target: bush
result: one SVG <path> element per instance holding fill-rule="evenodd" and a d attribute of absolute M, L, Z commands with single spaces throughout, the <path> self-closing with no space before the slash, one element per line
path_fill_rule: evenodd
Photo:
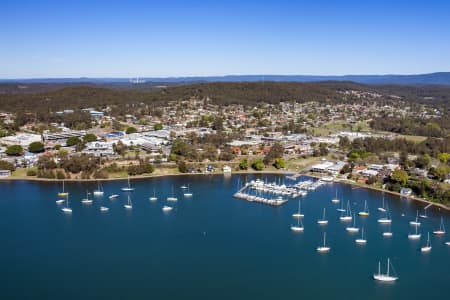
<path fill-rule="evenodd" d="M 163 126 L 160 122 L 159 124 L 155 124 L 154 126 L 154 130 L 162 130 L 163 128 Z"/>
<path fill-rule="evenodd" d="M 276 158 L 274 164 L 273 164 L 276 169 L 278 169 L 285 168 L 285 163 L 284 159 L 280 158 Z"/>
<path fill-rule="evenodd" d="M 57 170 L 56 173 L 56 178 L 59 179 L 65 179 L 66 177 L 64 171 L 60 170 Z"/>
<path fill-rule="evenodd" d="M 8 155 L 15 156 L 19 156 L 23 153 L 23 149 L 21 145 L 12 145 L 7 148 L 5 152 Z"/>
<path fill-rule="evenodd" d="M 258 171 L 259 171 L 263 170 L 265 166 L 262 160 L 260 159 L 255 159 L 252 163 L 251 167 L 255 170 Z"/>
<path fill-rule="evenodd" d="M 103 169 L 97 170 L 94 172 L 93 177 L 96 179 L 105 179 L 109 177 L 109 175 L 106 169 L 104 167 Z"/>
<path fill-rule="evenodd" d="M 131 127 L 131 126 L 126 129 L 126 134 L 130 134 L 138 132 L 136 131 L 138 130 L 134 127 Z"/>
<path fill-rule="evenodd" d="M 247 170 L 249 165 L 248 163 L 248 159 L 247 158 L 243 158 L 243 160 L 242 158 L 239 164 L 239 169 L 242 170 Z"/>
<path fill-rule="evenodd" d="M 26 175 L 29 176 L 35 176 L 37 175 L 37 171 L 33 169 L 30 169 L 29 171 L 28 169 Z"/>
<path fill-rule="evenodd" d="M 66 144 L 66 145 L 70 147 L 76 145 L 80 144 L 82 143 L 81 139 L 80 139 L 77 137 L 71 137 L 67 139 Z"/>
<path fill-rule="evenodd" d="M 87 134 L 83 137 L 83 140 L 86 142 L 93 142 L 97 140 L 97 136 L 95 134 L 89 133 Z"/>
<path fill-rule="evenodd" d="M 28 150 L 29 152 L 36 153 L 43 152 L 44 150 L 44 144 L 40 142 L 34 142 L 30 144 L 29 143 Z"/>

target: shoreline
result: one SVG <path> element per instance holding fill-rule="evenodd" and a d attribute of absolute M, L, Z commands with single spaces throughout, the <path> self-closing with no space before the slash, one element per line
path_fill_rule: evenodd
<path fill-rule="evenodd" d="M 130 180 L 139 179 L 146 179 L 177 176 L 189 176 L 202 175 L 200 176 L 214 175 L 231 176 L 235 174 L 241 175 L 248 174 L 262 174 L 283 175 L 296 174 L 299 172 L 286 170 L 279 170 L 255 171 L 252 170 L 248 171 L 240 170 L 242 171 L 234 171 L 228 174 L 226 173 L 187 173 L 165 174 L 157 174 L 143 175 L 129 176 Z M 429 204 L 450 212 L 450 207 L 443 204 L 434 202 L 411 195 L 409 196 L 400 194 L 400 193 L 358 183 L 345 180 L 337 180 L 332 182 L 334 182 L 358 187 L 389 194 L 391 195 L 398 196 L 401 201 L 403 198 Z M 6 177 L 0 178 L 0 182 L 9 181 L 24 181 L 47 182 L 61 182 L 63 179 L 53 179 L 30 177 Z M 65 179 L 63 180 L 69 182 L 92 182 L 101 181 L 105 182 L 110 181 L 128 180 L 128 177 L 119 177 L 117 178 L 91 179 Z M 312 178 L 319 179 L 324 176 L 315 175 L 310 173 L 305 173 L 300 175 Z"/>

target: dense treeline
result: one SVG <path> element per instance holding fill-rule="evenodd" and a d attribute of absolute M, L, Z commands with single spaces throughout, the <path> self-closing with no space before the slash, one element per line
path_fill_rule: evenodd
<path fill-rule="evenodd" d="M 429 119 L 421 118 L 408 118 L 390 117 L 386 116 L 373 119 L 370 124 L 371 128 L 378 130 L 387 131 L 407 135 L 414 135 L 434 137 L 445 137 L 449 134 L 450 130 L 450 117 L 447 115 L 445 115 L 440 118 L 433 118 Z"/>
<path fill-rule="evenodd" d="M 75 109 L 87 107 L 104 108 L 108 106 L 112 108 L 112 114 L 133 112 L 138 105 L 145 104 L 158 105 L 173 100 L 182 100 L 194 97 L 203 98 L 207 97 L 218 104 L 224 105 L 237 103 L 247 105 L 254 105 L 261 102 L 272 103 L 278 103 L 282 101 L 292 101 L 303 102 L 307 101 L 330 102 L 356 102 L 361 100 L 350 95 L 343 97 L 341 91 L 356 90 L 367 92 L 376 92 L 384 96 L 376 100 L 386 104 L 395 101 L 390 95 L 395 94 L 408 101 L 422 103 L 427 95 L 432 98 L 425 100 L 427 104 L 437 104 L 448 107 L 450 96 L 450 87 L 429 86 L 420 88 L 414 87 L 392 86 L 373 86 L 344 82 L 299 83 L 295 82 L 247 82 L 243 83 L 229 82 L 223 83 L 203 83 L 174 86 L 163 88 L 145 90 L 135 89 L 118 89 L 102 88 L 94 86 L 66 86 L 60 89 L 27 93 L 0 93 L 0 110 L 15 112 L 36 112 L 38 116 L 65 109 Z"/>

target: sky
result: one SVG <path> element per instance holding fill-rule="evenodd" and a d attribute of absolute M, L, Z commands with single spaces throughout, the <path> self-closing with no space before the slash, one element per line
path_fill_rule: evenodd
<path fill-rule="evenodd" d="M 450 70 L 450 1 L 356 0 L 313 0 L 241 1 L 229 0 L 142 1 L 128 0 L 114 1 L 78 0 L 38 1 L 0 0 L 0 78 L 123 77 L 160 77 L 238 75 L 250 74 L 311 75 L 378 74 L 416 74 Z"/>

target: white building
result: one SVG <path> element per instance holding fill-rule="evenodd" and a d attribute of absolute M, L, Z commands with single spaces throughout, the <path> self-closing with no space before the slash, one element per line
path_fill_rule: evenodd
<path fill-rule="evenodd" d="M 25 148 L 30 144 L 34 142 L 41 142 L 42 140 L 41 135 L 25 133 L 19 133 L 17 134 L 12 136 L 8 136 L 1 138 L 0 139 L 0 143 L 8 146 L 13 145 L 20 145 Z"/>

